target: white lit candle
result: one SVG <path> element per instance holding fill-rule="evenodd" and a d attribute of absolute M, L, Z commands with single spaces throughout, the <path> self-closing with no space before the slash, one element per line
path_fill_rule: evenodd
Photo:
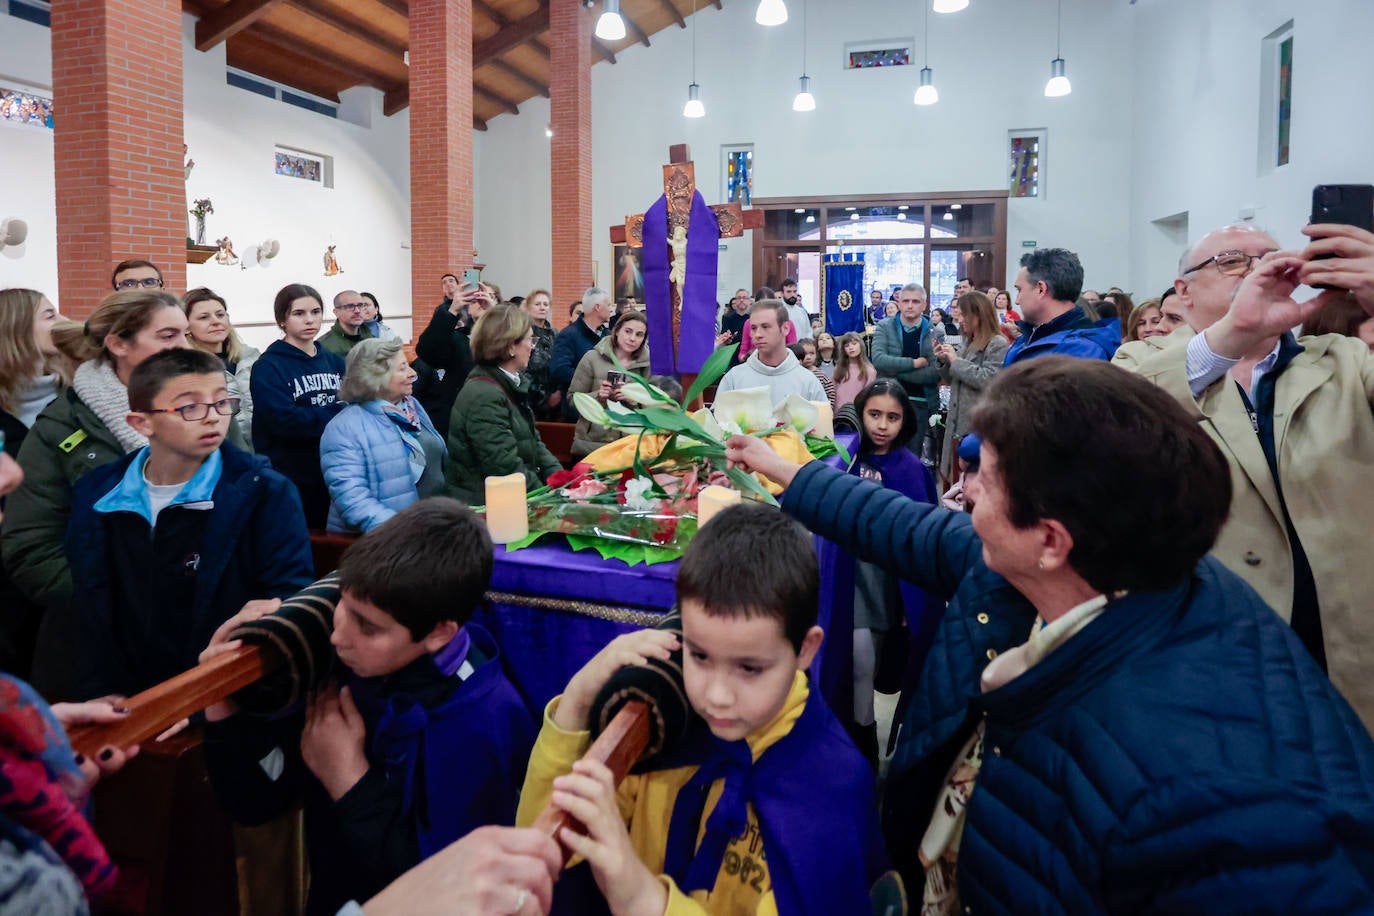
<path fill-rule="evenodd" d="M 521 540 L 529 534 L 525 475 L 516 473 L 505 476 L 489 476 L 485 478 L 486 519 L 491 539 L 495 542 L 505 544 Z"/>
<path fill-rule="evenodd" d="M 739 503 L 741 499 L 741 493 L 737 490 L 715 485 L 711 485 L 702 489 L 698 495 L 698 528 L 702 527 L 719 512 L 732 505 Z"/>
<path fill-rule="evenodd" d="M 833 438 L 834 433 L 833 424 L 833 411 L 828 401 L 814 401 L 810 403 L 817 408 L 817 419 L 813 431 L 816 436 L 824 438 Z"/>

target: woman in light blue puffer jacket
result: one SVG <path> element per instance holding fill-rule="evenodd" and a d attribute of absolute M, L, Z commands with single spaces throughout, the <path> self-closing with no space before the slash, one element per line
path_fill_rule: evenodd
<path fill-rule="evenodd" d="M 320 443 L 321 466 L 331 500 L 327 526 L 330 532 L 366 532 L 418 500 L 443 492 L 446 447 L 423 408 L 410 393 L 416 374 L 407 362 L 399 342 L 373 339 L 357 344 L 349 354 L 339 397 L 349 405 L 327 424 Z"/>

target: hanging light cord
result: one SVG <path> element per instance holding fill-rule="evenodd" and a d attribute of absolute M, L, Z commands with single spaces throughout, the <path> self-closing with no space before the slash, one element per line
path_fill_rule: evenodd
<path fill-rule="evenodd" d="M 803 13 L 802 17 L 803 35 L 803 75 L 806 75 L 806 53 L 807 43 L 806 0 L 803 0 Z"/>
<path fill-rule="evenodd" d="M 1056 59 L 1062 57 L 1061 49 L 1062 37 L 1062 0 L 1058 0 L 1057 7 L 1057 21 L 1056 44 Z"/>
<path fill-rule="evenodd" d="M 923 66 L 928 66 L 928 40 L 929 38 L 928 29 L 930 6 L 930 0 L 925 0 L 925 11 L 923 31 L 924 33 L 924 57 Z"/>
<path fill-rule="evenodd" d="M 693 18 L 692 37 L 692 83 L 696 83 L 695 75 L 696 55 L 696 47 L 697 23 L 695 17 L 697 12 L 696 7 L 696 0 L 693 0 L 693 9 L 692 14 Z"/>

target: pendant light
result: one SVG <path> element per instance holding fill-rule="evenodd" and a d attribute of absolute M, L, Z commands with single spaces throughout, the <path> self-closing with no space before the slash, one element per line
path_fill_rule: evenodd
<path fill-rule="evenodd" d="M 626 29 L 620 13 L 620 0 L 603 0 L 603 11 L 597 22 L 595 29 L 596 37 L 605 41 L 617 41 L 626 38 Z"/>
<path fill-rule="evenodd" d="M 756 23 L 765 26 L 776 26 L 784 24 L 788 18 L 788 13 L 784 0 L 760 0 L 755 17 Z"/>
<path fill-rule="evenodd" d="M 700 88 L 695 78 L 697 22 L 695 18 L 696 12 L 696 0 L 693 0 L 692 53 L 692 81 L 689 85 L 689 96 L 683 110 L 684 117 L 691 118 L 700 118 L 705 116 L 705 108 L 699 97 Z"/>
<path fill-rule="evenodd" d="M 928 66 L 929 26 L 929 17 L 930 7 L 926 5 L 925 10 L 924 37 L 924 61 L 926 65 L 920 70 L 920 84 L 914 96 L 914 104 L 922 106 L 930 105 L 938 102 L 938 92 L 933 83 L 933 69 Z"/>
<path fill-rule="evenodd" d="M 934 0 L 934 11 L 937 13 L 952 13 L 961 11 L 969 6 L 969 0 Z"/>
<path fill-rule="evenodd" d="M 816 105 L 814 97 L 810 91 L 810 79 L 805 72 L 806 48 L 806 2 L 803 0 L 802 22 L 803 30 L 803 66 L 804 72 L 800 79 L 799 90 L 793 101 L 792 110 L 799 112 L 806 112 L 815 110 Z"/>
<path fill-rule="evenodd" d="M 1058 5 L 1056 39 L 1056 57 L 1051 63 L 1051 77 L 1045 86 L 1044 95 L 1051 98 L 1064 96 L 1071 93 L 1071 84 L 1065 73 L 1065 62 L 1061 55 L 1062 27 L 1062 0 L 1058 0 Z"/>

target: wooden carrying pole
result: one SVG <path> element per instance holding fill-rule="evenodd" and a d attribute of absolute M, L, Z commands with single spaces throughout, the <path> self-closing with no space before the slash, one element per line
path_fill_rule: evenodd
<path fill-rule="evenodd" d="M 618 785 L 625 777 L 647 748 L 650 736 L 649 707 L 643 700 L 630 700 L 619 710 L 581 759 L 602 763 L 611 771 L 614 783 Z M 569 827 L 579 834 L 586 834 L 586 827 L 550 803 L 539 815 L 532 826 L 558 842 L 565 866 L 573 854 L 562 842 L 559 834 L 562 828 Z"/>
<path fill-rule="evenodd" d="M 76 726 L 69 731 L 71 746 L 78 753 L 92 758 L 104 747 L 125 748 L 153 738 L 190 715 L 225 699 L 235 692 L 256 681 L 276 666 L 259 646 L 242 646 L 225 652 L 194 668 L 129 698 L 123 706 L 129 710 L 127 717 L 117 722 Z"/>

